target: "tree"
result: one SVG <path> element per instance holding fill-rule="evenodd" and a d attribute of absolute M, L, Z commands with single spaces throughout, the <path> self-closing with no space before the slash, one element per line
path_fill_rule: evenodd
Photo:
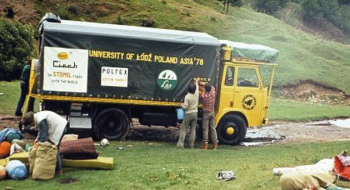
<path fill-rule="evenodd" d="M 34 57 L 36 53 L 34 46 L 34 33 L 33 29 L 31 25 L 24 25 L 17 21 L 12 21 L 8 19 L 0 19 L 0 80 L 10 81 L 14 79 L 18 79 L 20 77 L 21 71 L 28 59 Z"/>

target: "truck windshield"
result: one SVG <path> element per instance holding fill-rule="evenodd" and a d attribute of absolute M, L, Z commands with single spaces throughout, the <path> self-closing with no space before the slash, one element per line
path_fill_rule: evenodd
<path fill-rule="evenodd" d="M 238 75 L 237 86 L 246 87 L 258 87 L 258 78 L 256 72 L 254 68 L 239 68 L 238 71 Z"/>

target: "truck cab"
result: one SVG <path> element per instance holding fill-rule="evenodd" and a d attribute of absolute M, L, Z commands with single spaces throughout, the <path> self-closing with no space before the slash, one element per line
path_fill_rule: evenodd
<path fill-rule="evenodd" d="M 217 132 L 220 143 L 233 145 L 238 144 L 244 139 L 248 127 L 257 127 L 268 123 L 267 112 L 269 107 L 269 103 L 271 95 L 273 77 L 276 64 L 272 63 L 278 57 L 278 50 L 273 49 L 265 46 L 257 45 L 250 45 L 241 43 L 226 41 L 221 41 L 221 48 L 220 73 L 218 83 L 216 113 Z M 269 84 L 264 84 L 262 76 L 268 77 L 267 73 L 260 68 L 268 66 L 270 73 L 270 77 Z"/>

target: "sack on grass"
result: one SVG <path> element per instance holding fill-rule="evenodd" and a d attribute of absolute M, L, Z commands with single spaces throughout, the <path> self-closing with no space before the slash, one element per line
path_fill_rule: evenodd
<path fill-rule="evenodd" d="M 39 145 L 36 152 L 36 156 L 33 169 L 32 177 L 33 179 L 44 180 L 48 180 L 54 178 L 55 174 L 56 162 L 57 149 L 56 146 L 48 142 L 44 142 L 46 143 L 39 143 Z"/>
<path fill-rule="evenodd" d="M 3 158 L 5 158 L 9 156 L 10 152 L 11 143 L 7 142 L 8 141 L 4 141 L 0 143 L 0 159 Z"/>
<path fill-rule="evenodd" d="M 32 175 L 35 162 L 36 156 L 37 147 L 33 146 L 29 151 L 28 162 L 29 160 L 29 175 Z"/>
<path fill-rule="evenodd" d="M 6 166 L 6 172 L 9 177 L 10 178 L 16 180 L 23 180 L 27 178 L 28 172 L 26 167 L 25 164 L 18 160 L 11 160 Z"/>

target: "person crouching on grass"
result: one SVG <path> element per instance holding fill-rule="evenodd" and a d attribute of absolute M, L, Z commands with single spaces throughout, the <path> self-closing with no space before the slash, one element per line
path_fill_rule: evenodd
<path fill-rule="evenodd" d="M 48 141 L 53 144 L 57 146 L 57 153 L 56 170 L 56 174 L 61 175 L 63 174 L 62 170 L 62 166 L 59 147 L 63 136 L 66 130 L 67 124 L 68 124 L 67 120 L 63 118 L 59 115 L 54 112 L 50 111 L 42 111 L 37 113 L 29 112 L 23 117 L 21 122 L 25 127 L 26 129 L 30 128 L 34 128 L 30 126 L 35 126 L 35 128 L 39 130 L 38 136 L 37 137 L 34 142 L 34 144 L 38 143 L 39 142 L 44 142 Z"/>
<path fill-rule="evenodd" d="M 202 92 L 200 96 L 201 100 L 203 104 L 203 121 L 202 125 L 203 133 L 203 137 L 202 144 L 200 148 L 203 149 L 208 149 L 208 137 L 210 131 L 211 142 L 212 140 L 213 145 L 213 149 L 216 150 L 218 149 L 218 139 L 216 130 L 215 119 L 214 107 L 215 105 L 215 88 L 211 85 L 208 83 L 206 83 L 204 89 L 205 87 L 205 91 Z"/>
<path fill-rule="evenodd" d="M 198 88 L 198 84 L 199 78 L 197 78 L 195 84 L 194 83 L 190 83 L 188 90 L 188 92 L 184 99 L 184 103 L 180 105 L 182 106 L 182 107 L 185 111 L 185 116 L 180 129 L 180 134 L 179 139 L 177 143 L 177 147 L 180 148 L 184 148 L 184 143 L 187 130 L 187 127 L 190 126 L 190 130 L 189 145 L 190 148 L 194 148 L 195 136 L 197 121 L 198 105 L 199 93 Z"/>

